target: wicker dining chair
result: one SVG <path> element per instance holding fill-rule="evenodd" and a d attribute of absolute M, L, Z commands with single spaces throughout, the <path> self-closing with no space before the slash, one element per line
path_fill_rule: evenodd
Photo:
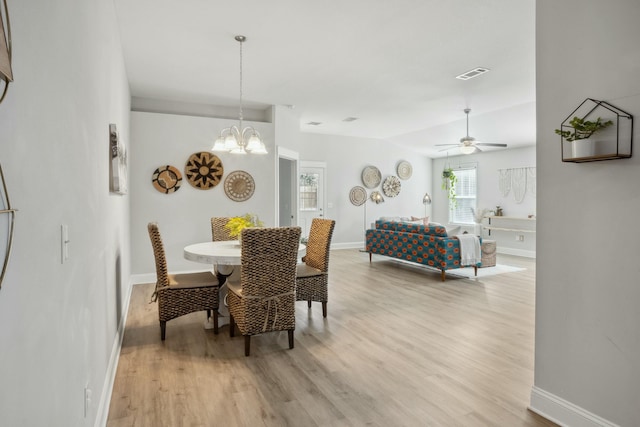
<path fill-rule="evenodd" d="M 323 317 L 327 317 L 328 285 L 328 274 L 330 245 L 335 224 L 334 220 L 314 218 L 311 225 L 306 251 L 306 255 L 302 258 L 303 263 L 297 265 L 296 292 L 296 301 L 308 301 L 308 307 L 311 308 L 311 301 L 322 302 Z"/>
<path fill-rule="evenodd" d="M 197 311 L 206 311 L 208 319 L 213 313 L 214 327 L 214 333 L 218 334 L 219 284 L 217 278 L 209 271 L 202 272 L 178 274 L 168 273 L 164 247 L 157 223 L 148 223 L 148 230 L 155 257 L 157 279 L 155 289 L 151 299 L 152 303 L 157 300 L 162 341 L 166 339 L 166 321 Z"/>
<path fill-rule="evenodd" d="M 245 339 L 245 356 L 250 356 L 250 339 L 252 335 L 275 331 L 288 331 L 289 349 L 294 348 L 295 310 L 295 280 L 297 255 L 301 231 L 300 227 L 277 227 L 275 228 L 247 228 L 242 231 L 241 279 L 239 283 L 228 282 L 228 306 L 230 314 L 230 337 L 235 336 L 235 324 Z"/>
<path fill-rule="evenodd" d="M 231 218 L 229 217 L 211 217 L 211 225 L 212 241 L 223 241 L 238 240 L 238 236 L 230 237 L 230 231 L 225 227 L 228 222 Z"/>

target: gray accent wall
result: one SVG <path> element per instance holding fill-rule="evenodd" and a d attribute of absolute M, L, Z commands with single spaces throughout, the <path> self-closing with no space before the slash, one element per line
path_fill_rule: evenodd
<path fill-rule="evenodd" d="M 535 383 L 532 393 L 532 408 L 566 425 L 581 426 L 606 425 L 635 426 L 640 422 L 640 285 L 638 214 L 640 210 L 640 159 L 638 155 L 640 104 L 640 5 L 636 0 L 598 1 L 568 0 L 564 1 L 538 0 L 536 7 L 537 83 L 538 239 L 536 283 L 536 324 Z M 634 115 L 636 120 L 634 134 L 634 156 L 630 159 L 577 164 L 561 162 L 559 140 L 553 131 L 587 97 L 606 101 Z"/>

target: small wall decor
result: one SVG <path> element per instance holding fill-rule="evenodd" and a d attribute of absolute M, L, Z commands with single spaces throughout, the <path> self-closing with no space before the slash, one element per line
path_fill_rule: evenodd
<path fill-rule="evenodd" d="M 397 174 L 399 178 L 405 180 L 409 179 L 412 175 L 412 165 L 407 161 L 401 161 L 398 163 L 397 170 Z"/>
<path fill-rule="evenodd" d="M 363 183 L 366 188 L 374 188 L 381 184 L 381 173 L 377 167 L 373 166 L 368 166 L 363 169 L 362 174 L 362 179 Z"/>
<path fill-rule="evenodd" d="M 393 197 L 397 196 L 400 192 L 401 188 L 401 183 L 399 179 L 395 176 L 389 176 L 384 180 L 382 188 L 385 196 L 389 197 Z"/>
<path fill-rule="evenodd" d="M 3 224 L 0 228 L 0 234 L 2 243 L 0 246 L 0 254 L 4 254 L 4 259 L 1 273 L 0 274 L 0 289 L 7 269 L 11 251 L 13 238 L 15 214 L 18 209 L 12 209 L 11 206 L 1 165 L 0 166 L 0 178 L 2 182 L 2 186 L 0 189 L 1 194 L 0 201 L 0 224 Z"/>
<path fill-rule="evenodd" d="M 382 195 L 379 191 L 373 191 L 370 196 L 371 201 L 377 204 L 383 203 L 385 201 L 383 196 Z"/>
<path fill-rule="evenodd" d="M 248 173 L 239 169 L 238 171 L 234 171 L 227 175 L 224 182 L 224 189 L 225 193 L 231 200 L 239 202 L 245 201 L 251 198 L 255 190 L 255 182 L 252 176 Z"/>
<path fill-rule="evenodd" d="M 185 166 L 185 175 L 189 183 L 195 188 L 203 190 L 207 190 L 218 185 L 223 175 L 224 169 L 221 160 L 215 155 L 210 152 L 199 152 L 191 155 L 188 160 Z"/>
<path fill-rule="evenodd" d="M 5 34 L 4 22 L 1 9 L 0 12 L 0 79 L 5 83 L 2 95 L 0 95 L 0 103 L 4 100 L 9 87 L 9 83 L 13 81 L 13 75 L 11 65 L 12 48 L 11 37 L 10 19 L 6 0 L 3 1 L 4 10 L 6 18 L 6 32 Z"/>
<path fill-rule="evenodd" d="M 367 198 L 367 194 L 365 188 L 364 188 L 360 186 L 356 186 L 351 189 L 349 194 L 349 198 L 352 204 L 356 206 L 360 206 L 366 202 Z"/>
<path fill-rule="evenodd" d="M 117 129 L 116 124 L 109 124 L 109 131 L 110 163 L 110 191 L 122 195 L 127 194 L 127 157 L 126 148 L 120 140 Z"/>
<path fill-rule="evenodd" d="M 577 163 L 617 159 L 628 158 L 632 157 L 633 116 L 626 112 L 604 101 L 587 98 L 562 122 L 560 129 L 556 129 L 555 133 L 561 136 L 561 149 L 562 161 Z"/>
<path fill-rule="evenodd" d="M 161 193 L 168 194 L 175 192 L 180 188 L 182 180 L 182 175 L 176 167 L 169 165 L 157 167 L 152 176 L 152 182 L 155 189 Z"/>

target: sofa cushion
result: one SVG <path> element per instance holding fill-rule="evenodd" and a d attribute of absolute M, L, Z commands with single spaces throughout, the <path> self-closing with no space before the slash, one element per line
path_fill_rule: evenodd
<path fill-rule="evenodd" d="M 440 237 L 447 237 L 446 227 L 441 226 L 432 226 L 434 225 L 425 226 L 422 224 L 417 224 L 409 222 L 402 222 L 384 221 L 378 220 L 376 223 L 376 228 L 391 231 L 425 234 Z"/>

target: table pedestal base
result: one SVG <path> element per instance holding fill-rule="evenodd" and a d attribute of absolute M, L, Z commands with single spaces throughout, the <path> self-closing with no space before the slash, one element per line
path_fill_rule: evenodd
<path fill-rule="evenodd" d="M 227 301 L 227 297 L 228 289 L 226 283 L 219 288 L 219 300 L 223 303 L 219 305 L 218 314 L 218 327 L 230 324 L 228 306 Z M 204 323 L 204 329 L 213 329 L 214 327 L 213 318 L 207 318 Z"/>

